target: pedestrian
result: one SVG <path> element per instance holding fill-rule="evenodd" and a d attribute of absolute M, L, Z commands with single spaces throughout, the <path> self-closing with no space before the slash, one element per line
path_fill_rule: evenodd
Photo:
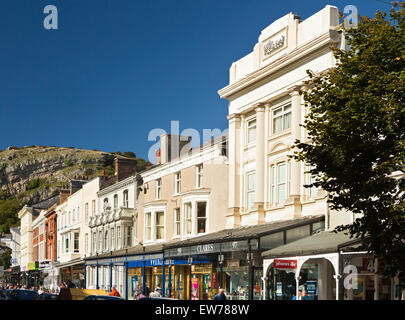
<path fill-rule="evenodd" d="M 39 295 L 45 292 L 46 291 L 44 291 L 42 286 L 40 286 L 39 290 L 37 292 Z"/>
<path fill-rule="evenodd" d="M 112 296 L 121 297 L 119 293 L 116 289 L 115 286 L 112 286 L 112 288 L 111 292 L 107 295 Z"/>
<path fill-rule="evenodd" d="M 208 293 L 207 292 L 203 292 L 202 299 L 203 300 L 208 300 L 209 298 L 208 297 Z"/>
<path fill-rule="evenodd" d="M 305 298 L 302 298 L 306 296 L 305 286 L 301 285 L 300 287 L 299 285 L 298 292 L 298 296 L 295 296 L 291 299 L 294 300 L 305 300 Z"/>
<path fill-rule="evenodd" d="M 137 300 L 139 300 L 144 299 L 148 297 L 145 292 L 146 291 L 143 291 L 138 295 Z"/>
<path fill-rule="evenodd" d="M 225 293 L 223 288 L 220 288 L 218 294 L 215 295 L 214 300 L 227 300 Z"/>

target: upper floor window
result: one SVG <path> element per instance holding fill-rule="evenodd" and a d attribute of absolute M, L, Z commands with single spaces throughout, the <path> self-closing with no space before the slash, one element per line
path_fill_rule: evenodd
<path fill-rule="evenodd" d="M 192 232 L 192 203 L 190 202 L 188 202 L 184 204 L 184 226 L 185 230 L 184 230 L 186 235 L 190 235 Z"/>
<path fill-rule="evenodd" d="M 291 105 L 289 104 L 284 106 L 277 108 L 273 110 L 273 134 L 283 131 L 287 129 L 291 128 Z"/>
<path fill-rule="evenodd" d="M 174 211 L 174 236 L 180 236 L 181 232 L 180 225 L 180 218 L 181 220 L 180 212 L 180 208 L 175 208 Z"/>
<path fill-rule="evenodd" d="M 104 250 L 107 251 L 109 247 L 109 244 L 108 241 L 109 243 L 108 239 L 109 241 L 108 234 L 108 230 L 106 230 L 104 234 Z"/>
<path fill-rule="evenodd" d="M 79 234 L 80 233 L 76 232 L 74 234 L 74 252 L 77 253 L 79 252 Z"/>
<path fill-rule="evenodd" d="M 256 139 L 256 118 L 247 121 L 247 142 L 248 144 L 254 142 Z"/>
<path fill-rule="evenodd" d="M 111 230 L 111 246 L 110 244 L 111 250 L 113 250 L 115 249 L 115 230 L 113 227 Z"/>
<path fill-rule="evenodd" d="M 253 206 L 255 201 L 255 172 L 251 172 L 253 173 L 248 173 L 246 177 L 246 198 L 247 208 L 248 212 Z"/>
<path fill-rule="evenodd" d="M 114 195 L 114 209 L 118 208 L 118 195 L 116 195 L 118 194 Z"/>
<path fill-rule="evenodd" d="M 117 231 L 116 229 L 117 235 L 117 243 L 116 248 L 119 249 L 121 248 L 121 227 L 119 226 L 117 226 Z"/>
<path fill-rule="evenodd" d="M 287 162 L 283 162 L 276 165 L 272 165 L 270 169 L 270 178 L 271 184 L 270 188 L 271 196 L 271 203 L 273 206 L 279 204 L 283 204 L 289 195 L 291 175 L 290 161 Z"/>
<path fill-rule="evenodd" d="M 305 185 L 309 185 L 315 182 L 316 182 L 315 176 L 310 173 L 309 171 L 313 169 L 313 166 L 310 166 L 306 165 L 305 168 L 305 178 L 304 183 Z M 315 186 L 307 188 L 306 188 L 305 192 L 308 198 L 313 199 L 317 196 L 318 190 L 319 189 Z"/>
<path fill-rule="evenodd" d="M 133 227 L 129 226 L 127 227 L 126 242 L 127 247 L 131 247 L 132 245 L 132 228 Z"/>
<path fill-rule="evenodd" d="M 99 231 L 99 238 L 98 236 L 99 244 L 99 252 L 103 251 L 102 250 L 102 244 L 103 240 L 102 235 L 102 231 Z"/>
<path fill-rule="evenodd" d="M 146 214 L 145 212 L 145 240 L 151 240 L 151 212 L 147 212 Z"/>
<path fill-rule="evenodd" d="M 160 200 L 161 198 L 161 188 L 162 186 L 161 187 L 162 182 L 161 179 L 157 179 L 156 182 L 156 196 L 155 194 L 156 200 Z"/>
<path fill-rule="evenodd" d="M 85 203 L 85 219 L 86 223 L 88 222 L 89 214 L 89 204 L 87 203 Z"/>
<path fill-rule="evenodd" d="M 125 190 L 123 193 L 123 205 L 126 209 L 127 208 L 129 207 L 129 203 L 128 190 Z"/>
<path fill-rule="evenodd" d="M 181 191 L 181 172 L 177 172 L 176 174 L 175 172 L 175 194 L 180 193 Z"/>
<path fill-rule="evenodd" d="M 164 212 L 162 211 L 160 211 L 155 213 L 156 217 L 155 215 L 156 220 L 155 223 L 155 228 L 156 240 L 159 240 L 164 239 Z"/>
<path fill-rule="evenodd" d="M 205 233 L 206 231 L 206 209 L 207 203 L 205 202 L 197 202 L 197 232 L 200 233 Z"/>
<path fill-rule="evenodd" d="M 203 165 L 201 164 L 196 166 L 196 188 L 200 188 L 202 187 L 203 171 Z"/>

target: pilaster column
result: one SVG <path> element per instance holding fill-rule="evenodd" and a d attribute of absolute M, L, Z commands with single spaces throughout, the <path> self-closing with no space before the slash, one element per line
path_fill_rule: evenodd
<path fill-rule="evenodd" d="M 299 92 L 300 87 L 296 86 L 290 90 L 291 102 L 291 141 L 293 145 L 297 139 L 301 140 L 301 130 L 300 126 L 301 120 L 301 96 Z M 301 181 L 300 168 L 300 163 L 296 161 L 292 160 L 291 163 L 291 185 L 290 196 L 299 198 L 300 194 Z"/>
<path fill-rule="evenodd" d="M 240 114 L 232 114 L 227 117 L 229 122 L 228 151 L 229 164 L 228 175 L 228 204 L 227 227 L 240 227 L 240 155 L 240 148 L 242 148 L 240 138 L 241 122 L 241 118 Z"/>
<path fill-rule="evenodd" d="M 264 202 L 264 198 L 265 166 L 265 104 L 260 103 L 255 107 L 256 115 L 256 162 L 255 185 L 255 210 L 263 211 Z"/>

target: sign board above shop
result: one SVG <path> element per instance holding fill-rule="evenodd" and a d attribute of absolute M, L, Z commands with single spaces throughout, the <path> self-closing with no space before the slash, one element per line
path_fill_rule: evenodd
<path fill-rule="evenodd" d="M 187 247 L 181 247 L 170 249 L 165 249 L 165 257 L 173 257 L 194 255 L 209 254 L 228 252 L 239 251 L 246 251 L 249 249 L 249 245 L 248 240 L 243 240 L 239 241 L 233 241 L 218 243 L 210 243 Z M 254 239 L 250 241 L 251 250 L 258 250 L 258 240 Z"/>
<path fill-rule="evenodd" d="M 275 259 L 274 262 L 274 268 L 279 269 L 296 269 L 297 267 L 297 260 L 289 260 Z"/>

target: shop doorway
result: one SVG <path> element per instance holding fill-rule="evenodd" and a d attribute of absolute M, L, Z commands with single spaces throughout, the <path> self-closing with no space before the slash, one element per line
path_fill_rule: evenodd
<path fill-rule="evenodd" d="M 267 295 L 266 300 L 292 300 L 296 293 L 296 282 L 295 277 L 296 269 L 284 269 L 274 268 L 273 263 L 268 270 L 266 285 L 267 287 Z"/>

